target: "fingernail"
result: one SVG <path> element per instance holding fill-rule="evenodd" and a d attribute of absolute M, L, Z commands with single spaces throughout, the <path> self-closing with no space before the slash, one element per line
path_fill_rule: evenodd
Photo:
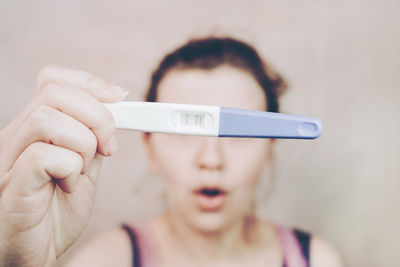
<path fill-rule="evenodd" d="M 108 143 L 108 154 L 111 155 L 116 153 L 118 149 L 118 145 L 116 136 L 114 134 L 110 139 Z"/>
<path fill-rule="evenodd" d="M 123 88 L 119 86 L 111 86 L 110 89 L 112 92 L 114 94 L 120 98 L 121 100 L 125 98 L 129 93 L 129 91 L 128 91 Z"/>

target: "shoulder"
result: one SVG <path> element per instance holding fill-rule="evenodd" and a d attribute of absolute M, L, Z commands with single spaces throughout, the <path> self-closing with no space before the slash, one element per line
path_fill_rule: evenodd
<path fill-rule="evenodd" d="M 299 244 L 304 255 L 308 255 L 307 257 L 310 263 L 310 267 L 344 267 L 341 257 L 334 247 L 328 242 L 317 235 L 313 235 L 312 233 L 303 231 L 299 229 L 295 228 L 289 228 L 278 226 L 277 227 L 281 240 L 283 246 L 289 248 L 294 247 L 287 244 L 291 242 L 291 238 L 295 237 L 299 243 Z"/>
<path fill-rule="evenodd" d="M 132 265 L 132 251 L 130 239 L 126 231 L 121 228 L 115 228 L 98 236 L 77 253 L 65 266 L 68 267 L 93 266 L 126 266 L 128 267 Z"/>
<path fill-rule="evenodd" d="M 317 236 L 312 236 L 310 248 L 311 255 L 310 256 L 311 267 L 343 267 L 344 265 L 341 258 L 339 254 L 333 246 L 325 240 Z"/>

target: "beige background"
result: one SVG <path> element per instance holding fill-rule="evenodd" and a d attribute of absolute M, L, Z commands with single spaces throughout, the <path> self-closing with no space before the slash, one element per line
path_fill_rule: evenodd
<path fill-rule="evenodd" d="M 105 77 L 132 90 L 129 100 L 140 99 L 151 71 L 163 54 L 190 37 L 208 34 L 229 34 L 252 42 L 268 61 L 287 77 L 292 87 L 283 100 L 283 112 L 317 116 L 324 122 L 324 135 L 316 141 L 281 140 L 278 144 L 276 154 L 277 183 L 273 195 L 260 203 L 260 214 L 283 224 L 302 228 L 319 234 L 334 244 L 343 255 L 348 266 L 361 267 L 400 267 L 400 140 L 400 53 L 400 36 L 399 1 L 382 0 L 368 1 L 351 0 L 265 1 L 69 1 L 1 1 L 0 8 L 0 128 L 4 127 L 32 97 L 36 75 L 41 67 L 51 62 L 89 71 Z M 145 156 L 138 132 L 122 132 L 118 133 L 121 148 L 118 155 L 105 161 L 93 216 L 84 235 L 61 259 L 60 264 L 96 234 L 128 220 L 144 219 L 159 211 L 161 186 L 158 178 L 148 173 Z"/>

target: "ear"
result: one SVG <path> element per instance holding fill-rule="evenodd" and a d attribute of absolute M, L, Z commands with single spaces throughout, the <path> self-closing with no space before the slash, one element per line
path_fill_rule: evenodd
<path fill-rule="evenodd" d="M 153 172 L 158 173 L 159 169 L 159 167 L 156 159 L 152 142 L 151 137 L 152 134 L 147 132 L 143 132 L 145 133 L 142 133 L 142 141 L 144 145 L 146 152 L 149 164 L 150 170 Z"/>

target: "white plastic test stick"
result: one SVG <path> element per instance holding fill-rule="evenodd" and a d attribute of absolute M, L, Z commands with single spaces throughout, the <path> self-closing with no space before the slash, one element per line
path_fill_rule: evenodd
<path fill-rule="evenodd" d="M 118 102 L 104 104 L 113 115 L 116 122 L 117 128 L 150 132 L 223 137 L 277 138 L 306 139 L 314 139 L 320 136 L 322 132 L 322 124 L 317 118 L 278 113 L 213 106 L 168 103 L 152 102 Z"/>

